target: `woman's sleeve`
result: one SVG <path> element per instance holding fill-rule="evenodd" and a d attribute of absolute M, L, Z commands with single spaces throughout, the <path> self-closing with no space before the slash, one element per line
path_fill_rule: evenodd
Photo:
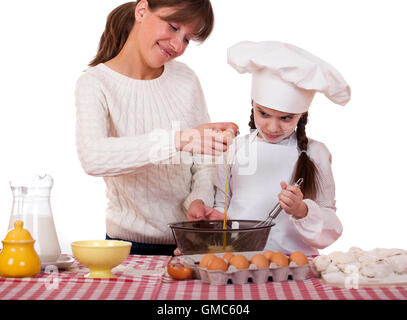
<path fill-rule="evenodd" d="M 88 175 L 97 176 L 115 176 L 143 171 L 147 167 L 169 159 L 177 153 L 175 146 L 175 132 L 161 129 L 157 129 L 147 134 L 129 137 L 119 137 L 109 136 L 110 119 L 108 108 L 104 94 L 97 80 L 86 74 L 77 81 L 75 92 L 76 116 L 76 141 L 79 158 L 82 166 Z"/>
<path fill-rule="evenodd" d="M 315 159 L 313 159 L 319 171 L 320 184 L 318 193 L 315 201 L 308 199 L 303 200 L 308 208 L 308 215 L 302 219 L 296 219 L 291 216 L 289 217 L 295 228 L 305 242 L 311 246 L 318 249 L 323 249 L 330 245 L 338 239 L 342 233 L 343 229 L 342 225 L 336 214 L 335 199 L 335 185 L 331 165 L 331 155 L 326 147 L 321 144 L 323 150 L 319 150 Z"/>

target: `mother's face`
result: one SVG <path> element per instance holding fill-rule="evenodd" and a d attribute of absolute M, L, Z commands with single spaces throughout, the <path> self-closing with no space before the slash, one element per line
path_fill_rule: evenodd
<path fill-rule="evenodd" d="M 174 12 L 174 8 L 162 8 L 153 12 L 149 10 L 146 2 L 141 0 L 135 11 L 137 39 L 136 40 L 138 49 L 145 63 L 152 68 L 158 68 L 162 66 L 167 62 L 181 56 L 185 51 L 188 46 L 189 42 L 194 37 L 193 33 L 196 27 L 195 23 L 185 24 L 164 21 L 161 17 L 165 17 Z"/>

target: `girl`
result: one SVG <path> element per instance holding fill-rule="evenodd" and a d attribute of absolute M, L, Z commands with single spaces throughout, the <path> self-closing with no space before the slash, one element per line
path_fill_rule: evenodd
<path fill-rule="evenodd" d="M 299 250 L 309 255 L 318 254 L 318 250 L 326 247 L 333 243 L 342 233 L 342 225 L 335 213 L 335 188 L 331 165 L 331 155 L 323 143 L 308 138 L 305 130 L 308 119 L 308 109 L 316 92 L 322 92 L 335 103 L 345 105 L 350 99 L 350 89 L 339 73 L 330 65 L 302 49 L 287 44 L 276 42 L 241 42 L 228 50 L 228 61 L 239 73 L 248 72 L 253 73 L 252 84 L 252 113 L 249 125 L 253 130 L 251 134 L 237 139 L 230 149 L 227 203 L 229 217 L 233 219 L 244 219 L 265 220 L 268 214 L 278 201 L 284 211 L 275 220 L 276 225 L 271 228 L 270 235 L 265 249 L 287 253 Z M 224 212 L 226 165 L 218 165 L 218 180 L 216 184 L 215 210 Z M 304 179 L 301 189 L 293 184 L 300 178 Z"/>
<path fill-rule="evenodd" d="M 210 122 L 199 80 L 189 67 L 173 60 L 182 55 L 192 40 L 204 41 L 211 34 L 214 19 L 210 0 L 142 0 L 123 4 L 111 12 L 107 20 L 106 28 L 101 38 L 98 51 L 89 68 L 78 80 L 75 93 L 76 97 L 77 122 L 76 129 L 78 154 L 83 168 L 88 174 L 104 178 L 107 186 L 108 204 L 106 214 L 107 239 L 120 239 L 133 242 L 131 254 L 156 254 L 171 255 L 176 247 L 167 223 L 185 219 L 186 211 L 194 215 L 213 217 L 214 188 L 207 176 L 214 172 L 214 167 L 198 162 L 192 153 L 212 155 L 224 151 L 231 140 L 215 131 L 230 130 L 237 132 L 236 125 L 226 123 L 214 124 L 204 124 Z"/>

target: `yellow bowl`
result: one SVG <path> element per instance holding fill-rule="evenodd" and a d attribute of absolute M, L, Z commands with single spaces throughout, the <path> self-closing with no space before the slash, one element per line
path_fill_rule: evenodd
<path fill-rule="evenodd" d="M 121 264 L 128 256 L 130 252 L 131 246 L 130 242 L 114 240 L 91 240 L 87 241 L 77 241 L 71 243 L 72 252 L 75 258 L 83 265 L 90 269 L 90 273 L 84 276 L 90 278 L 117 278 L 113 273 L 112 275 L 111 269 Z"/>

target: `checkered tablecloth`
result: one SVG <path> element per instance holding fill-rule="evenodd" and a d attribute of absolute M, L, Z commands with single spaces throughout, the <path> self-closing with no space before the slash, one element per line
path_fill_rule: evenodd
<path fill-rule="evenodd" d="M 170 258 L 166 256 L 129 256 L 124 263 L 112 271 L 118 277 L 113 279 L 90 279 L 83 277 L 89 270 L 75 261 L 73 265 L 67 270 L 62 270 L 55 273 L 43 271 L 34 278 L 0 278 L 0 300 L 153 300 L 157 298 L 160 288 L 162 277 Z"/>
<path fill-rule="evenodd" d="M 370 288 L 348 289 L 324 285 L 320 279 L 315 278 L 311 278 L 303 281 L 297 281 L 291 280 L 280 282 L 268 282 L 264 284 L 247 283 L 243 285 L 234 285 L 230 284 L 220 286 L 210 285 L 199 280 L 178 281 L 171 283 L 163 282 L 157 298 L 159 300 L 407 300 L 407 287 L 390 287 Z"/>
<path fill-rule="evenodd" d="M 50 273 L 42 272 L 34 278 L 0 278 L 0 300 L 304 300 L 407 300 L 407 286 L 348 289 L 324 285 L 320 279 L 312 278 L 302 281 L 268 282 L 264 284 L 249 283 L 242 285 L 229 284 L 221 286 L 210 285 L 197 280 L 171 281 L 166 273 L 166 267 L 171 258 L 166 256 L 129 256 L 123 264 L 113 270 L 118 277 L 114 279 L 88 279 L 83 276 L 89 271 L 76 261 L 69 270 L 56 273 Z"/>

